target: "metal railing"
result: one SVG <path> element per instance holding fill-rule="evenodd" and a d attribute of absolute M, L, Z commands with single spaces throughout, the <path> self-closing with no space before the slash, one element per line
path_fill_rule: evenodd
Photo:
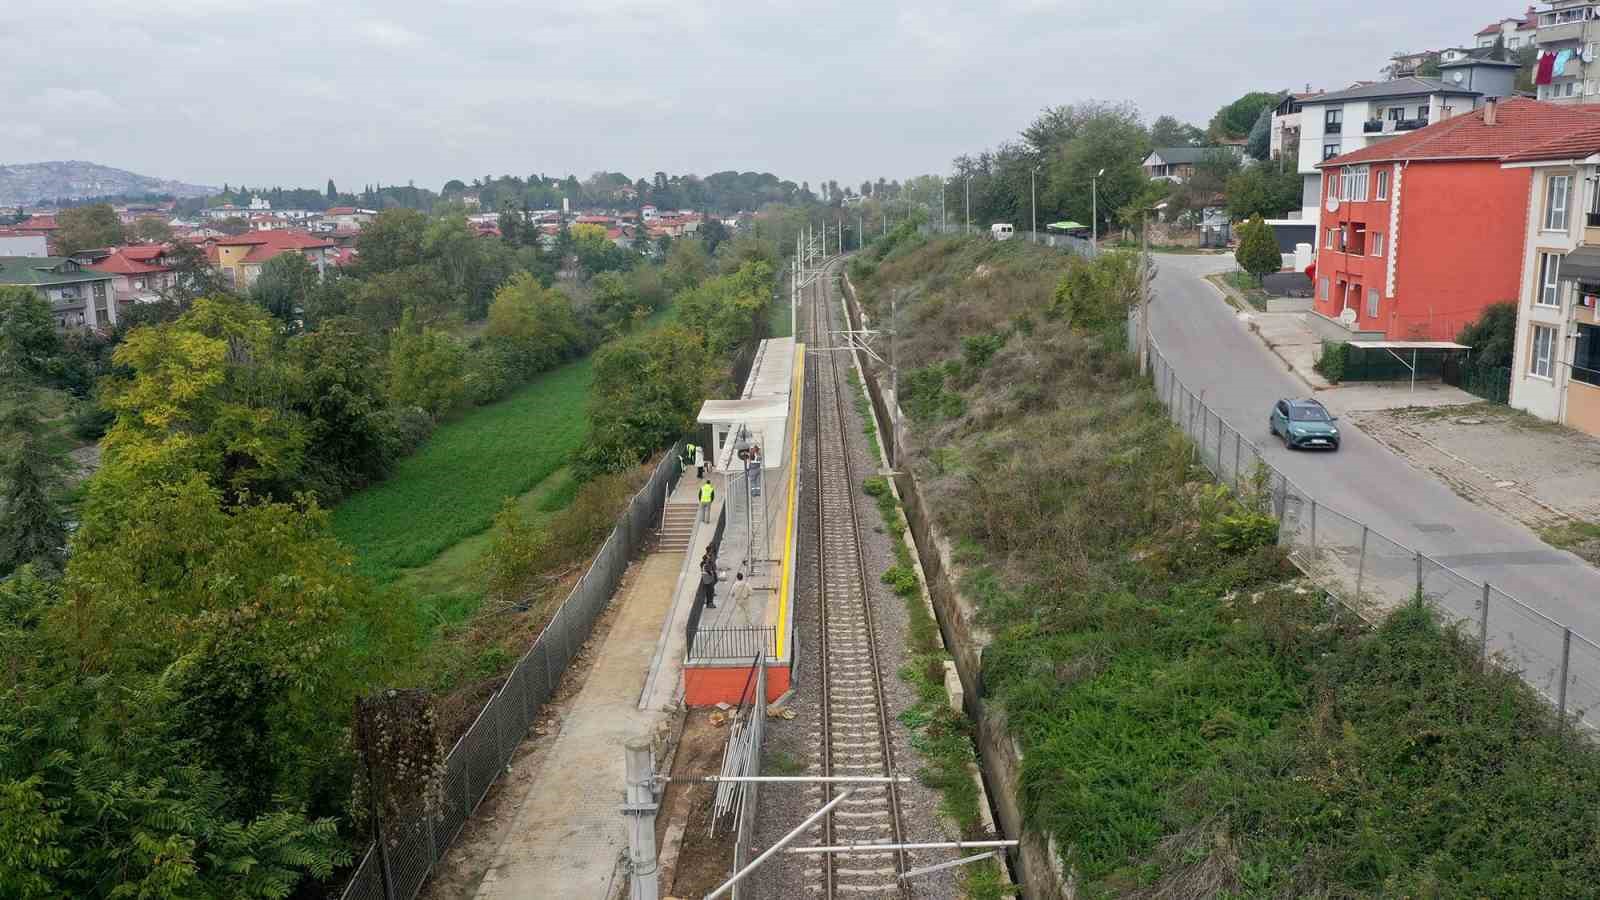
<path fill-rule="evenodd" d="M 690 633 L 687 656 L 690 661 L 704 661 L 748 659 L 758 655 L 765 659 L 775 655 L 776 628 L 772 626 L 722 626 L 696 629 Z"/>
<path fill-rule="evenodd" d="M 1490 584 L 1478 582 L 1355 519 L 1325 505 L 1270 464 L 1259 449 L 1186 387 L 1152 337 L 1149 342 L 1150 372 L 1158 396 L 1173 422 L 1193 440 L 1198 460 L 1221 481 L 1243 496 L 1257 491 L 1279 524 L 1278 541 L 1298 568 L 1347 608 L 1369 618 L 1418 595 L 1447 624 L 1456 624 L 1477 637 L 1485 660 L 1510 668 L 1557 708 L 1558 714 L 1594 729 L 1600 722 L 1600 645 Z"/>
<path fill-rule="evenodd" d="M 505 767 L 544 704 L 551 698 L 564 672 L 591 633 L 595 621 L 609 603 L 630 562 L 659 518 L 666 483 L 679 473 L 681 445 L 673 447 L 629 504 L 588 568 L 552 618 L 447 755 L 442 802 L 432 815 L 383 834 L 388 853 L 379 853 L 376 844 L 369 845 L 341 896 L 345 900 L 410 900 L 416 896 L 432 870 Z"/>
<path fill-rule="evenodd" d="M 720 772 L 721 777 L 761 777 L 761 757 L 767 713 L 765 657 L 755 656 L 751 659 L 750 672 L 740 696 L 740 704 L 729 723 L 728 738 Z M 708 834 L 714 837 L 731 812 L 734 847 L 733 872 L 743 872 L 749 863 L 756 820 L 759 782 L 719 782 L 715 795 L 712 814 L 708 823 Z M 735 882 L 731 896 L 737 900 L 748 889 L 745 882 Z"/>

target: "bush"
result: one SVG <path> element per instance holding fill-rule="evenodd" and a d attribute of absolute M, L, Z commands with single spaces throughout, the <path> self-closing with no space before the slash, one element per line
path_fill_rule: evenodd
<path fill-rule="evenodd" d="M 1337 384 L 1344 378 L 1352 348 L 1346 342 L 1323 340 L 1320 354 L 1313 368 L 1331 383 Z"/>
<path fill-rule="evenodd" d="M 1004 344 L 1006 336 L 996 333 L 988 333 L 966 337 L 963 341 L 963 356 L 966 367 L 974 370 L 984 368 Z"/>
<path fill-rule="evenodd" d="M 1280 271 L 1282 267 L 1282 255 L 1271 227 L 1258 214 L 1251 217 L 1239 230 L 1239 245 L 1235 253 L 1236 259 L 1241 268 L 1258 278 Z"/>
<path fill-rule="evenodd" d="M 1506 397 L 1509 393 L 1509 371 L 1512 364 L 1516 330 L 1517 310 L 1515 303 L 1495 303 L 1486 307 L 1477 321 L 1463 328 L 1457 336 L 1457 342 L 1473 348 L 1462 366 L 1463 384 L 1477 386 L 1504 385 L 1503 389 L 1495 390 L 1479 388 L 1498 397 Z"/>
<path fill-rule="evenodd" d="M 589 433 L 576 464 L 580 477 L 587 479 L 601 473 L 619 471 L 638 465 L 654 452 L 668 446 L 694 427 L 694 416 L 707 391 L 713 372 L 705 347 L 695 335 L 681 327 L 671 326 L 626 337 L 602 346 L 594 357 L 594 381 L 589 400 Z"/>

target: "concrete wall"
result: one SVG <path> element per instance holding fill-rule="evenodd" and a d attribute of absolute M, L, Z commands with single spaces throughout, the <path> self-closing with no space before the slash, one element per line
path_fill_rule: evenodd
<path fill-rule="evenodd" d="M 912 475 L 899 464 L 897 449 L 903 445 L 903 434 L 891 434 L 885 424 L 902 420 L 891 417 L 879 376 L 868 360 L 858 355 L 858 361 L 867 374 L 866 385 L 886 448 L 897 470 L 894 480 L 908 521 L 946 649 L 952 655 L 962 688 L 965 713 L 976 725 L 980 767 L 1003 837 L 1019 839 L 1020 845 L 1010 859 L 1025 900 L 1068 900 L 1075 892 L 1060 863 L 1060 855 L 1053 839 L 1025 829 L 1021 803 L 1023 751 L 1009 735 L 1003 710 L 982 700 L 981 654 L 992 638 L 976 621 L 976 605 L 958 592 L 959 573 L 953 563 L 951 544 L 942 537 Z M 865 329 L 866 317 L 856 302 L 854 289 L 847 275 L 843 279 L 851 328 Z"/>
<path fill-rule="evenodd" d="M 6 235 L 0 236 L 0 256 L 13 256 L 39 258 L 48 256 L 47 239 L 41 234 L 24 234 L 22 235 Z"/>

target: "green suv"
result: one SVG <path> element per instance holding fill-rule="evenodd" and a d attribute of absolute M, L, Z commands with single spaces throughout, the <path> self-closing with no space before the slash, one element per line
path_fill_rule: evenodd
<path fill-rule="evenodd" d="M 1276 402 L 1269 418 L 1269 427 L 1273 435 L 1281 438 L 1289 449 L 1319 448 L 1337 450 L 1340 444 L 1340 433 L 1335 424 L 1336 420 L 1320 402 L 1312 399 L 1298 400 L 1286 399 Z"/>

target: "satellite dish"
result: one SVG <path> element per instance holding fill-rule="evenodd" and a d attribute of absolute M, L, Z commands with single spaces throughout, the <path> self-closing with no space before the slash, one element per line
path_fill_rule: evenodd
<path fill-rule="evenodd" d="M 1355 309 L 1350 307 L 1345 307 L 1341 312 L 1339 317 L 1341 322 L 1347 326 L 1354 326 L 1357 320 L 1358 315 Z"/>
<path fill-rule="evenodd" d="M 1331 195 L 1327 197 L 1325 206 L 1327 211 L 1330 213 L 1335 213 L 1339 210 L 1340 204 L 1338 197 Z"/>
<path fill-rule="evenodd" d="M 1458 70 L 1452 73 L 1452 80 L 1457 84 L 1461 84 L 1464 79 L 1464 73 Z"/>

